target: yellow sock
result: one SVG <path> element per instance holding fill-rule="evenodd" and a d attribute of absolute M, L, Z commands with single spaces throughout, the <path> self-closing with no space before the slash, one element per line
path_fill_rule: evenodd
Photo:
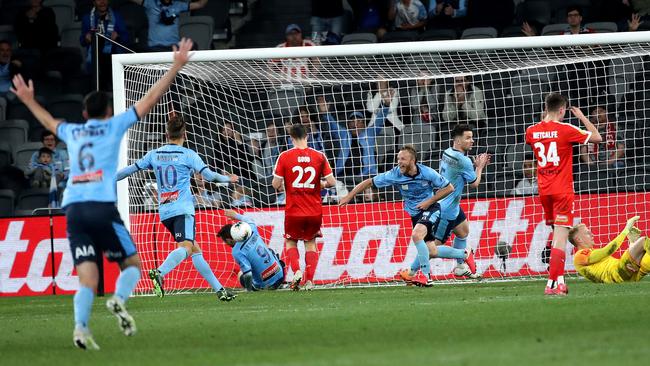
<path fill-rule="evenodd" d="M 650 255 L 650 237 L 646 237 L 644 243 L 644 249 L 646 253 L 646 255 Z"/>

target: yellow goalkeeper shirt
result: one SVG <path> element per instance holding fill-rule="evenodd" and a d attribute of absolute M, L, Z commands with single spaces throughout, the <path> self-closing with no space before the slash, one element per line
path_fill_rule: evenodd
<path fill-rule="evenodd" d="M 604 247 L 599 249 L 595 249 L 591 248 L 578 250 L 574 257 L 574 265 L 579 274 L 593 282 L 604 283 L 618 283 L 623 282 L 618 270 L 619 266 L 619 259 L 611 257 L 618 249 L 625 239 L 627 234 L 626 232 L 622 232 L 611 242 Z"/>

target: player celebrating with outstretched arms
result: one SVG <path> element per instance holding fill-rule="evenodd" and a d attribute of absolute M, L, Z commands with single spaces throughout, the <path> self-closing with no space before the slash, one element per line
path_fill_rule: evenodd
<path fill-rule="evenodd" d="M 595 126 L 589 121 L 577 107 L 568 107 L 567 99 L 559 93 L 550 93 L 545 100 L 544 120 L 527 128 L 525 137 L 526 143 L 532 147 L 537 161 L 538 189 L 544 212 L 546 224 L 553 226 L 553 239 L 549 265 L 549 277 L 545 291 L 545 295 L 568 295 L 568 289 L 564 281 L 565 251 L 569 229 L 573 226 L 574 204 L 573 175 L 572 164 L 573 157 L 572 150 L 573 144 L 600 143 L 602 138 Z M 568 123 L 562 122 L 567 109 L 586 127 L 587 131 L 582 130 Z"/>
<path fill-rule="evenodd" d="M 321 236 L 320 229 L 322 222 L 322 206 L 320 193 L 321 189 L 335 186 L 336 182 L 329 164 L 325 155 L 307 146 L 307 132 L 305 126 L 298 124 L 291 126 L 289 134 L 294 147 L 280 154 L 276 163 L 272 185 L 277 191 L 286 190 L 286 201 L 284 225 L 286 244 L 286 252 L 288 264 L 294 273 L 290 286 L 292 290 L 298 290 L 302 276 L 300 269 L 297 241 L 303 240 L 305 247 L 305 289 L 313 289 L 313 280 L 318 258 L 316 243 L 316 238 Z"/>
<path fill-rule="evenodd" d="M 29 109 L 44 127 L 53 132 L 67 144 L 70 157 L 70 172 L 62 204 L 66 214 L 67 234 L 71 251 L 79 279 L 79 288 L 74 297 L 75 328 L 73 334 L 74 345 L 83 349 L 99 349 L 88 327 L 90 315 L 99 277 L 97 252 L 103 251 L 109 261 L 117 262 L 121 270 L 115 285 L 115 294 L 106 303 L 108 310 L 118 318 L 118 324 L 125 335 L 133 335 L 136 331 L 135 322 L 126 310 L 125 304 L 140 277 L 141 263 L 131 236 L 122 221 L 115 205 L 117 198 L 115 180 L 118 163 L 119 143 L 130 126 L 148 114 L 173 82 L 176 75 L 189 60 L 193 41 L 182 38 L 178 47 L 174 46 L 174 60 L 171 67 L 149 90 L 144 97 L 123 113 L 114 116 L 108 96 L 100 91 L 91 93 L 85 97 L 83 114 L 87 121 L 83 124 L 63 122 L 56 119 L 35 100 L 33 82 L 26 84 L 20 74 L 14 77 L 12 91 Z"/>
<path fill-rule="evenodd" d="M 221 301 L 230 301 L 236 296 L 223 287 L 214 274 L 204 258 L 201 250 L 195 240 L 195 216 L 194 201 L 190 186 L 190 179 L 194 173 L 210 181 L 225 182 L 237 182 L 239 178 L 235 175 L 226 176 L 211 171 L 196 152 L 183 146 L 186 139 L 186 123 L 180 115 L 175 115 L 168 120 L 166 132 L 169 143 L 159 148 L 149 151 L 144 157 L 133 164 L 119 171 L 116 179 L 121 180 L 141 170 L 153 170 L 156 177 L 158 189 L 159 215 L 162 223 L 172 235 L 178 245 L 176 249 L 169 253 L 166 259 L 158 268 L 150 270 L 148 274 L 153 283 L 154 292 L 160 297 L 164 296 L 163 278 L 184 260 L 190 256 L 195 268 L 199 273 L 211 286 Z"/>
<path fill-rule="evenodd" d="M 413 146 L 407 145 L 401 148 L 397 156 L 397 166 L 390 170 L 374 177 L 367 179 L 355 186 L 351 192 L 340 200 L 339 206 L 343 206 L 350 202 L 354 196 L 372 186 L 379 188 L 393 186 L 397 188 L 404 199 L 404 208 L 411 218 L 413 228 L 412 239 L 417 251 L 417 263 L 421 272 L 418 276 L 412 276 L 411 282 L 420 286 L 431 286 L 429 257 L 430 253 L 426 243 L 433 240 L 433 234 L 431 226 L 427 224 L 429 216 L 434 214 L 440 210 L 438 202 L 449 195 L 454 191 L 454 186 L 445 178 L 433 169 L 417 162 L 417 152 Z M 456 254 L 464 255 L 463 251 L 446 246 L 435 247 L 439 258 L 457 258 Z"/>

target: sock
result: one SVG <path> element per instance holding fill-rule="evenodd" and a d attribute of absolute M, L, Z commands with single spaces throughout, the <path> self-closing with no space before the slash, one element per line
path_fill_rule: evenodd
<path fill-rule="evenodd" d="M 178 247 L 178 248 L 169 253 L 166 259 L 160 267 L 158 268 L 162 276 L 164 276 L 175 268 L 179 264 L 185 259 L 187 258 L 187 250 L 183 247 Z"/>
<path fill-rule="evenodd" d="M 417 259 L 419 263 L 419 268 L 422 272 L 427 278 L 430 274 L 429 250 L 424 240 L 419 240 L 418 242 L 414 243 L 417 250 Z"/>
<path fill-rule="evenodd" d="M 563 281 L 564 268 L 565 266 L 565 252 L 557 248 L 551 248 L 551 254 L 549 264 L 550 264 L 549 275 L 549 280 L 558 281 L 558 277 L 561 276 Z"/>
<path fill-rule="evenodd" d="M 218 280 L 211 269 L 201 253 L 196 253 L 191 256 L 192 261 L 194 266 L 204 279 L 208 282 L 215 292 L 223 288 L 222 284 Z"/>
<path fill-rule="evenodd" d="M 314 276 L 316 267 L 318 262 L 318 253 L 315 251 L 307 251 L 305 254 L 305 260 L 306 264 L 305 271 L 305 281 L 313 281 Z"/>
<path fill-rule="evenodd" d="M 467 244 L 466 238 L 460 238 L 459 236 L 455 236 L 453 243 L 453 248 L 458 249 L 465 251 Z M 461 265 L 464 261 L 464 257 L 463 259 L 457 258 L 457 263 Z"/>
<path fill-rule="evenodd" d="M 80 286 L 76 293 L 75 293 L 73 302 L 74 306 L 74 311 L 75 323 L 76 327 L 87 328 L 94 298 L 94 292 L 91 288 L 80 285 Z"/>
<path fill-rule="evenodd" d="M 640 262 L 639 275 L 639 279 L 643 278 L 643 277 L 649 273 L 650 273 L 650 253 L 646 252 L 643 256 Z"/>
<path fill-rule="evenodd" d="M 555 281 L 549 279 L 548 281 L 547 279 L 547 287 L 552 288 L 556 287 L 555 286 Z"/>
<path fill-rule="evenodd" d="M 296 248 L 289 248 L 286 250 L 287 260 L 287 261 L 291 269 L 294 273 L 300 270 L 299 255 L 298 249 Z"/>
<path fill-rule="evenodd" d="M 438 249 L 438 253 L 437 257 L 440 258 L 449 258 L 462 259 L 464 262 L 465 256 L 465 251 L 463 250 L 457 249 L 447 246 L 438 246 L 437 249 Z"/>
<path fill-rule="evenodd" d="M 416 257 L 413 261 L 410 267 L 410 274 L 413 275 L 420 269 L 420 259 L 417 255 Z"/>
<path fill-rule="evenodd" d="M 116 282 L 115 289 L 115 295 L 125 302 L 127 301 L 129 297 L 136 285 L 141 276 L 141 272 L 136 266 L 130 266 L 122 270 Z"/>

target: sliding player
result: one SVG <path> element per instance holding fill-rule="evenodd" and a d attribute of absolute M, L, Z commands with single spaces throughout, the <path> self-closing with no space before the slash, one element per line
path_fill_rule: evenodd
<path fill-rule="evenodd" d="M 313 289 L 313 280 L 318 260 L 316 238 L 321 236 L 320 229 L 322 222 L 322 205 L 320 193 L 321 189 L 335 186 L 336 182 L 326 156 L 322 153 L 308 147 L 307 142 L 307 134 L 305 126 L 298 124 L 291 126 L 289 134 L 294 147 L 280 154 L 276 163 L 272 185 L 278 191 L 286 190 L 285 220 L 284 224 L 286 249 L 288 264 L 294 273 L 290 286 L 292 290 L 298 290 L 302 276 L 300 269 L 297 241 L 303 240 L 305 247 L 305 289 Z M 325 182 L 320 181 L 325 178 Z"/>
<path fill-rule="evenodd" d="M 230 182 L 237 182 L 238 177 L 234 175 L 226 176 L 211 171 L 202 160 L 197 153 L 183 146 L 186 138 L 186 126 L 184 120 L 179 116 L 172 116 L 167 123 L 167 136 L 170 143 L 157 149 L 149 151 L 142 159 L 118 172 L 118 180 L 123 179 L 138 171 L 150 169 L 154 171 L 157 180 L 158 190 L 159 213 L 161 221 L 173 236 L 179 247 L 169 253 L 166 259 L 159 268 L 150 270 L 149 276 L 153 283 L 154 292 L 160 297 L 164 296 L 163 278 L 186 258 L 191 256 L 194 267 L 207 281 L 222 301 L 230 301 L 236 296 L 223 287 L 210 268 L 195 240 L 195 214 L 193 198 L 190 188 L 190 179 L 193 173 L 198 173 L 209 181 Z"/>
<path fill-rule="evenodd" d="M 421 272 L 421 276 L 411 276 L 410 281 L 418 286 L 431 286 L 429 252 L 426 242 L 433 240 L 433 234 L 428 218 L 439 213 L 439 202 L 454 191 L 454 186 L 445 178 L 433 169 L 417 162 L 417 152 L 413 146 L 407 145 L 401 148 L 397 156 L 398 165 L 392 169 L 386 172 L 365 180 L 357 185 L 351 192 L 340 200 L 339 206 L 343 206 L 350 202 L 354 196 L 372 186 L 379 188 L 393 186 L 397 188 L 404 199 L 404 208 L 411 218 L 413 226 L 412 239 L 417 251 L 416 263 Z M 445 246 L 433 247 L 436 256 L 442 258 L 464 258 L 464 251 Z"/>
<path fill-rule="evenodd" d="M 566 244 L 569 231 L 573 224 L 574 208 L 574 197 L 572 163 L 573 157 L 572 150 L 573 144 L 600 143 L 602 138 L 595 126 L 589 121 L 577 107 L 569 107 L 566 97 L 558 93 L 550 93 L 545 100 L 545 109 L 544 120 L 527 128 L 525 140 L 533 149 L 538 165 L 537 171 L 538 177 L 538 189 L 545 216 L 546 224 L 553 226 L 553 240 L 549 264 L 549 277 L 545 291 L 545 295 L 568 295 L 568 288 L 564 282 L 565 252 Z M 567 123 L 561 123 L 568 107 L 572 114 L 585 126 L 587 132 Z"/>
<path fill-rule="evenodd" d="M 234 224 L 229 224 L 225 225 L 219 230 L 218 235 L 226 244 L 232 248 L 232 256 L 239 266 L 240 270 L 239 280 L 242 286 L 248 291 L 256 291 L 264 289 L 268 289 L 273 290 L 279 288 L 284 282 L 284 265 L 279 259 L 276 253 L 266 245 L 260 236 L 254 221 L 247 216 L 238 214 L 234 211 L 228 209 L 223 212 L 228 218 L 248 223 L 251 228 L 251 235 L 243 241 L 237 242 L 232 238 L 230 231 Z"/>
<path fill-rule="evenodd" d="M 624 229 L 614 240 L 604 247 L 599 249 L 593 249 L 594 244 L 594 236 L 585 224 L 578 224 L 569 231 L 568 240 L 576 247 L 577 251 L 574 257 L 574 265 L 579 274 L 593 282 L 606 283 L 637 282 L 650 272 L 650 238 L 640 237 L 640 231 L 634 227 L 640 216 L 634 216 L 628 220 Z M 630 244 L 629 248 L 624 252 L 620 259 L 611 257 L 627 237 Z"/>

